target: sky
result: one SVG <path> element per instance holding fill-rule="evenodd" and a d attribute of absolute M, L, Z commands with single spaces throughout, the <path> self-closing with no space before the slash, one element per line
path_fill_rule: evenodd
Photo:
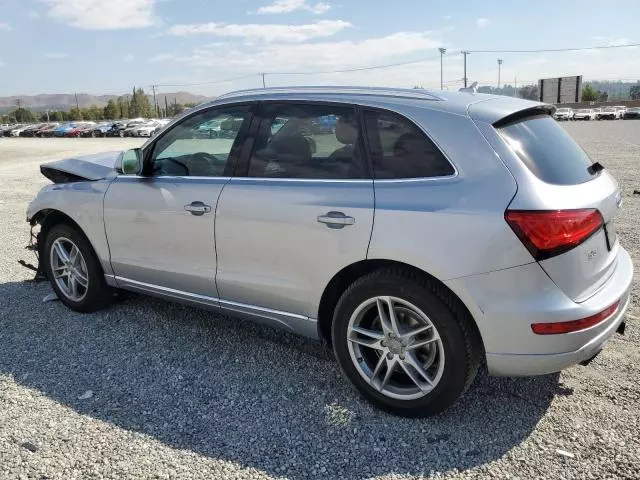
<path fill-rule="evenodd" d="M 444 88 L 459 89 L 464 75 L 462 50 L 473 51 L 467 56 L 468 79 L 483 85 L 498 85 L 498 58 L 502 58 L 501 83 L 522 85 L 542 78 L 583 74 L 586 79 L 640 80 L 640 47 L 564 52 L 510 53 L 479 53 L 483 50 L 532 50 L 621 45 L 640 42 L 640 0 L 611 0 L 607 2 L 588 0 L 494 0 L 481 2 L 464 0 L 59 0 L 0 0 L 0 96 L 48 93 L 70 93 L 115 94 L 129 92 L 134 85 L 147 89 L 156 84 L 159 92 L 188 91 L 212 96 L 235 89 L 262 87 L 262 72 L 267 86 L 300 85 L 359 85 L 440 88 L 440 47 L 447 49 L 443 59 Z M 400 63 L 404 65 L 351 72 L 324 73 Z"/>

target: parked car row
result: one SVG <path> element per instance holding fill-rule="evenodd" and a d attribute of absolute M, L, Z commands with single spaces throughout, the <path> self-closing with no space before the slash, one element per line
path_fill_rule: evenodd
<path fill-rule="evenodd" d="M 151 137 L 172 120 L 168 119 L 144 119 L 141 118 L 116 122 L 111 121 L 98 123 L 90 121 L 67 122 L 63 123 L 53 122 L 34 124 L 16 124 L 0 126 L 0 136 L 9 137 L 66 137 L 70 138 L 79 137 Z"/>
<path fill-rule="evenodd" d="M 579 109 L 575 110 L 565 107 L 557 109 L 553 116 L 557 121 L 570 120 L 605 120 L 628 119 L 640 119 L 640 107 L 612 106 L 589 109 Z"/>

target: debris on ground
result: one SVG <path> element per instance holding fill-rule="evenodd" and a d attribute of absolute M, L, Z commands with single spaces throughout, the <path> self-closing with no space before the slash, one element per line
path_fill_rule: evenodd
<path fill-rule="evenodd" d="M 80 400 L 87 400 L 93 397 L 94 393 L 92 392 L 94 391 L 88 390 L 77 398 Z"/>

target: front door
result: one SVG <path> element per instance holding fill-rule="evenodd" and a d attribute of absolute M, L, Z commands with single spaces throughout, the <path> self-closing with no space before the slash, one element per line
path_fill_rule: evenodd
<path fill-rule="evenodd" d="M 216 218 L 216 239 L 218 258 L 217 282 L 221 306 L 232 309 L 261 312 L 272 316 L 295 315 L 315 319 L 322 291 L 336 273 L 346 266 L 366 258 L 373 223 L 374 201 L 373 185 L 362 151 L 359 129 L 354 109 L 347 105 L 263 104 L 260 115 L 262 119 L 251 155 L 242 176 L 236 176 L 226 185 L 219 200 Z"/>
<path fill-rule="evenodd" d="M 220 192 L 230 178 L 244 131 L 250 119 L 248 105 L 203 111 L 182 120 L 145 149 L 145 166 L 141 175 L 120 175 L 111 184 L 106 194 L 104 205 L 105 226 L 111 255 L 111 262 L 118 284 L 152 293 L 158 291 L 166 295 L 210 303 L 218 297 L 215 283 L 216 257 L 214 237 L 214 217 Z"/>

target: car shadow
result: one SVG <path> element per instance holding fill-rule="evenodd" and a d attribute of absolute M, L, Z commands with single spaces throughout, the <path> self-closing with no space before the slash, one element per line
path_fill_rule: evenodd
<path fill-rule="evenodd" d="M 17 383 L 36 390 L 82 414 L 153 437 L 167 445 L 294 479 L 317 475 L 327 478 L 359 478 L 390 474 L 428 475 L 430 471 L 470 468 L 496 460 L 527 438 L 542 418 L 555 395 L 572 394 L 558 383 L 559 375 L 517 379 L 489 377 L 482 373 L 464 397 L 446 412 L 428 419 L 402 419 L 383 413 L 364 402 L 342 377 L 330 351 L 321 344 L 268 328 L 176 304 L 134 295 L 102 312 L 86 315 L 71 312 L 59 302 L 43 303 L 42 298 L 51 291 L 48 283 L 0 283 L 0 374 L 12 375 Z M 91 398 L 81 399 L 87 390 L 94 392 Z"/>

